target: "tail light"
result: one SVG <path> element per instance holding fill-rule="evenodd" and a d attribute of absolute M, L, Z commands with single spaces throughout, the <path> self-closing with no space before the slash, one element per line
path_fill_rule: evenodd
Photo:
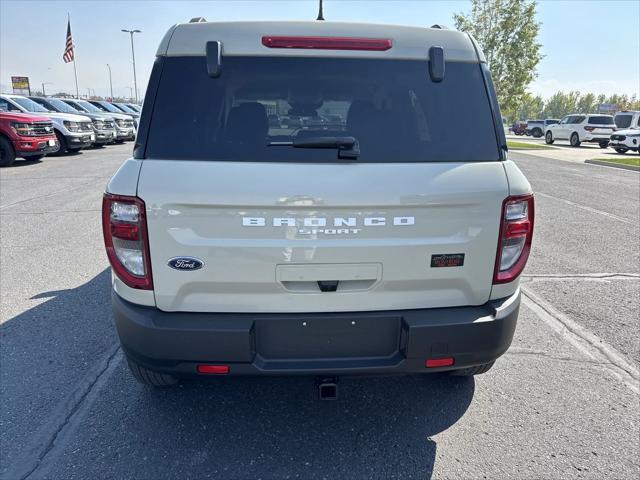
<path fill-rule="evenodd" d="M 493 283 L 495 284 L 511 282 L 517 278 L 525 267 L 531 247 L 534 223 L 534 201 L 533 194 L 507 197 L 504 201 L 502 207 L 500 230 Z"/>
<path fill-rule="evenodd" d="M 389 50 L 392 46 L 392 39 L 368 38 L 340 37 L 285 36 L 262 36 L 262 44 L 269 48 L 319 49 L 332 50 L 350 50 L 373 51 L 384 51 Z"/>
<path fill-rule="evenodd" d="M 102 212 L 103 234 L 108 258 L 114 272 L 126 285 L 133 288 L 149 290 L 153 289 L 146 221 L 145 205 L 143 201 L 136 197 L 105 194 L 103 198 Z"/>
<path fill-rule="evenodd" d="M 595 127 L 589 126 L 584 126 L 584 129 L 587 131 L 591 132 L 595 130 Z"/>

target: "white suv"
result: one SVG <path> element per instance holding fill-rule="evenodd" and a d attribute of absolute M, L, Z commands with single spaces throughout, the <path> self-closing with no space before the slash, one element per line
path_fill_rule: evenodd
<path fill-rule="evenodd" d="M 593 114 L 575 114 L 566 116 L 558 123 L 547 126 L 545 132 L 545 143 L 552 144 L 557 140 L 568 140 L 573 147 L 579 147 L 582 142 L 594 143 L 598 143 L 601 148 L 607 148 L 611 134 L 616 129 L 613 117 L 609 115 Z"/>
<path fill-rule="evenodd" d="M 613 148 L 617 153 L 623 154 L 629 151 L 634 151 L 640 153 L 640 111 L 621 111 L 616 114 L 614 120 L 618 131 L 610 137 L 610 141 L 609 146 Z"/>
<path fill-rule="evenodd" d="M 186 376 L 307 374 L 315 375 L 420 373 L 449 371 L 462 376 L 486 372 L 511 344 L 520 305 L 519 281 L 531 247 L 535 207 L 530 184 L 507 155 L 505 135 L 492 81 L 482 51 L 468 34 L 442 29 L 325 22 L 237 22 L 182 24 L 172 27 L 160 44 L 149 83 L 132 158 L 125 161 L 108 184 L 103 202 L 103 235 L 113 274 L 113 305 L 115 324 L 133 376 L 147 385 L 169 385 Z M 460 116 L 477 119 L 464 142 L 448 125 Z M 336 386 L 330 382 L 319 390 L 330 396 Z M 288 117 L 291 122 L 269 122 L 269 116 Z"/>

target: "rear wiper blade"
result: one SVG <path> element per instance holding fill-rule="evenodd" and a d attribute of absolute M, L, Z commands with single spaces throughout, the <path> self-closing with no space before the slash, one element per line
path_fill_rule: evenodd
<path fill-rule="evenodd" d="M 324 149 L 338 149 L 338 158 L 343 159 L 357 159 L 360 154 L 359 144 L 356 138 L 349 136 L 342 137 L 328 136 L 325 137 L 294 138 L 293 141 L 273 142 L 269 143 L 268 146 L 291 146 L 295 148 Z"/>

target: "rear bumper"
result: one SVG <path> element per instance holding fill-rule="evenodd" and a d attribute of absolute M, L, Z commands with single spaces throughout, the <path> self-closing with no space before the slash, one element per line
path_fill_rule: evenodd
<path fill-rule="evenodd" d="M 200 363 L 227 364 L 231 375 L 287 375 L 302 374 L 321 375 L 421 373 L 462 368 L 491 362 L 503 354 L 511 344 L 516 325 L 520 301 L 519 289 L 513 296 L 479 306 L 372 312 L 260 314 L 206 313 L 168 313 L 155 308 L 136 305 L 126 301 L 113 292 L 112 300 L 116 327 L 125 353 L 142 365 L 153 370 L 185 376 L 196 375 L 196 365 Z M 425 369 L 425 359 L 454 356 L 455 366 Z"/>
<path fill-rule="evenodd" d="M 582 141 L 585 142 L 591 142 L 595 143 L 608 142 L 610 141 L 610 134 L 606 134 L 602 133 L 603 134 L 587 134 Z"/>

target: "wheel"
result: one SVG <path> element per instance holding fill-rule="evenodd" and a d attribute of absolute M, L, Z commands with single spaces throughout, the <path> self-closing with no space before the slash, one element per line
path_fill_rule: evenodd
<path fill-rule="evenodd" d="M 599 144 L 600 148 L 604 149 L 608 147 L 608 142 L 600 142 Z"/>
<path fill-rule="evenodd" d="M 3 137 L 0 137 L 0 166 L 9 166 L 13 164 L 15 160 L 15 151 L 10 141 Z"/>
<path fill-rule="evenodd" d="M 60 132 L 56 130 L 55 132 L 59 145 L 59 149 L 54 153 L 59 154 L 63 154 L 67 152 L 68 150 L 67 143 L 65 138 Z"/>
<path fill-rule="evenodd" d="M 178 377 L 168 374 L 151 371 L 141 366 L 131 359 L 127 357 L 127 360 L 130 371 L 136 380 L 140 383 L 146 385 L 158 387 L 165 387 L 177 384 L 179 381 Z"/>
<path fill-rule="evenodd" d="M 537 128 L 532 131 L 532 135 L 534 138 L 538 138 L 542 137 L 542 131 L 539 129 Z"/>
<path fill-rule="evenodd" d="M 623 148 L 616 148 L 614 149 L 617 153 L 621 154 L 625 154 L 628 150 L 629 149 Z"/>
<path fill-rule="evenodd" d="M 581 143 L 579 138 L 578 134 L 574 132 L 571 136 L 570 139 L 570 143 L 572 147 L 579 147 Z"/>
<path fill-rule="evenodd" d="M 548 131 L 545 136 L 545 143 L 549 145 L 553 144 L 554 142 L 553 136 L 551 131 Z"/>
<path fill-rule="evenodd" d="M 450 371 L 450 375 L 455 376 L 472 376 L 481 374 L 485 373 L 490 370 L 493 366 L 495 362 L 494 361 L 489 363 L 457 370 Z"/>

